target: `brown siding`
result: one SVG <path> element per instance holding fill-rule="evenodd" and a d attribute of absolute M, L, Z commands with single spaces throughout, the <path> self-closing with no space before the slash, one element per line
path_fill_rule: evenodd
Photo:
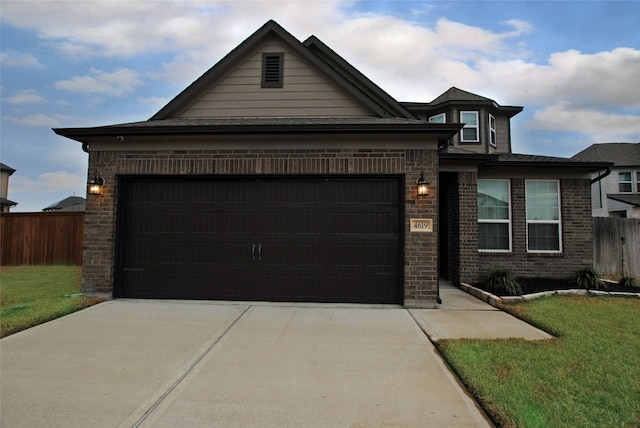
<path fill-rule="evenodd" d="M 191 118 L 232 117 L 307 117 L 311 116 L 330 117 L 351 117 L 368 116 L 364 110 L 340 92 L 329 82 L 310 67 L 296 57 L 291 51 L 287 51 L 282 45 L 272 42 L 263 47 L 185 111 L 179 116 Z M 284 52 L 283 88 L 261 88 L 262 52 Z"/>
<path fill-rule="evenodd" d="M 3 214 L 0 218 L 1 242 L 1 262 L 2 266 L 11 265 L 66 264 L 80 265 L 82 261 L 82 243 L 84 227 L 84 213 L 80 212 L 73 213 L 11 213 Z"/>

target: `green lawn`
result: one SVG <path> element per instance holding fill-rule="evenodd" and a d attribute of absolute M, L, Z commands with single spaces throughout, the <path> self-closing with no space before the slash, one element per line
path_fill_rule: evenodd
<path fill-rule="evenodd" d="M 438 347 L 445 358 L 458 374 L 471 392 L 499 426 L 516 427 L 640 427 L 640 299 L 615 297 L 554 296 L 508 306 L 507 310 L 555 335 L 558 339 L 541 342 L 528 342 L 521 340 L 449 340 L 440 342 Z"/>
<path fill-rule="evenodd" d="M 0 338 L 92 305 L 101 301 L 101 299 L 83 297 L 80 293 L 80 284 L 81 268 L 77 266 L 11 266 L 2 268 L 0 272 Z"/>

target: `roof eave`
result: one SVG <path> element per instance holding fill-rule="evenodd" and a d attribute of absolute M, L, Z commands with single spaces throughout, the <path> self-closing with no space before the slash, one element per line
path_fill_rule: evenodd
<path fill-rule="evenodd" d="M 109 136 L 148 136 L 171 135 L 242 135 L 275 134 L 302 134 L 381 133 L 387 134 L 400 133 L 419 133 L 437 135 L 439 140 L 445 140 L 450 138 L 462 128 L 463 124 L 447 124 L 410 123 L 406 124 L 287 124 L 233 125 L 175 125 L 151 127 L 145 126 L 114 126 L 87 128 L 54 128 L 53 131 L 58 135 L 84 143 L 91 138 Z"/>

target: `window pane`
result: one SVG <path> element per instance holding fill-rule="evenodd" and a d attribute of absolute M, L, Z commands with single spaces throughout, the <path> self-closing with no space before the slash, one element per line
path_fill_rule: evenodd
<path fill-rule="evenodd" d="M 509 211 L 509 184 L 507 180 L 478 180 L 478 218 L 482 220 L 500 219 L 507 220 L 510 218 Z"/>
<path fill-rule="evenodd" d="M 486 250 L 509 250 L 509 223 L 479 223 L 479 249 Z"/>
<path fill-rule="evenodd" d="M 477 141 L 477 129 L 475 128 L 463 128 L 462 133 L 462 140 L 465 141 Z"/>
<path fill-rule="evenodd" d="M 440 115 L 433 116 L 429 118 L 429 122 L 434 123 L 445 123 L 446 121 L 446 115 L 444 114 L 438 114 Z"/>
<path fill-rule="evenodd" d="M 533 251 L 560 251 L 559 242 L 560 242 L 559 235 L 559 224 L 528 224 L 528 250 Z"/>
<path fill-rule="evenodd" d="M 631 172 L 619 172 L 618 175 L 619 188 L 619 192 L 623 192 L 625 193 L 632 192 L 632 183 Z"/>
<path fill-rule="evenodd" d="M 555 181 L 532 181 L 526 181 L 526 194 L 527 216 L 527 220 L 559 220 L 559 210 L 558 183 Z"/>
<path fill-rule="evenodd" d="M 477 124 L 477 112 L 461 112 L 461 122 L 466 124 L 468 126 L 476 126 Z"/>

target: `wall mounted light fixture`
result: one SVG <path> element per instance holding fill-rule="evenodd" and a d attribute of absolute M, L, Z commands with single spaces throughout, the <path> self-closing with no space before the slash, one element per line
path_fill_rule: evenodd
<path fill-rule="evenodd" d="M 98 171 L 95 171 L 93 179 L 89 180 L 88 185 L 88 194 L 95 195 L 103 195 L 105 181 Z"/>
<path fill-rule="evenodd" d="M 417 195 L 420 196 L 425 196 L 429 194 L 428 182 L 425 179 L 424 175 L 424 171 L 422 171 L 420 175 L 416 180 L 417 188 Z"/>

